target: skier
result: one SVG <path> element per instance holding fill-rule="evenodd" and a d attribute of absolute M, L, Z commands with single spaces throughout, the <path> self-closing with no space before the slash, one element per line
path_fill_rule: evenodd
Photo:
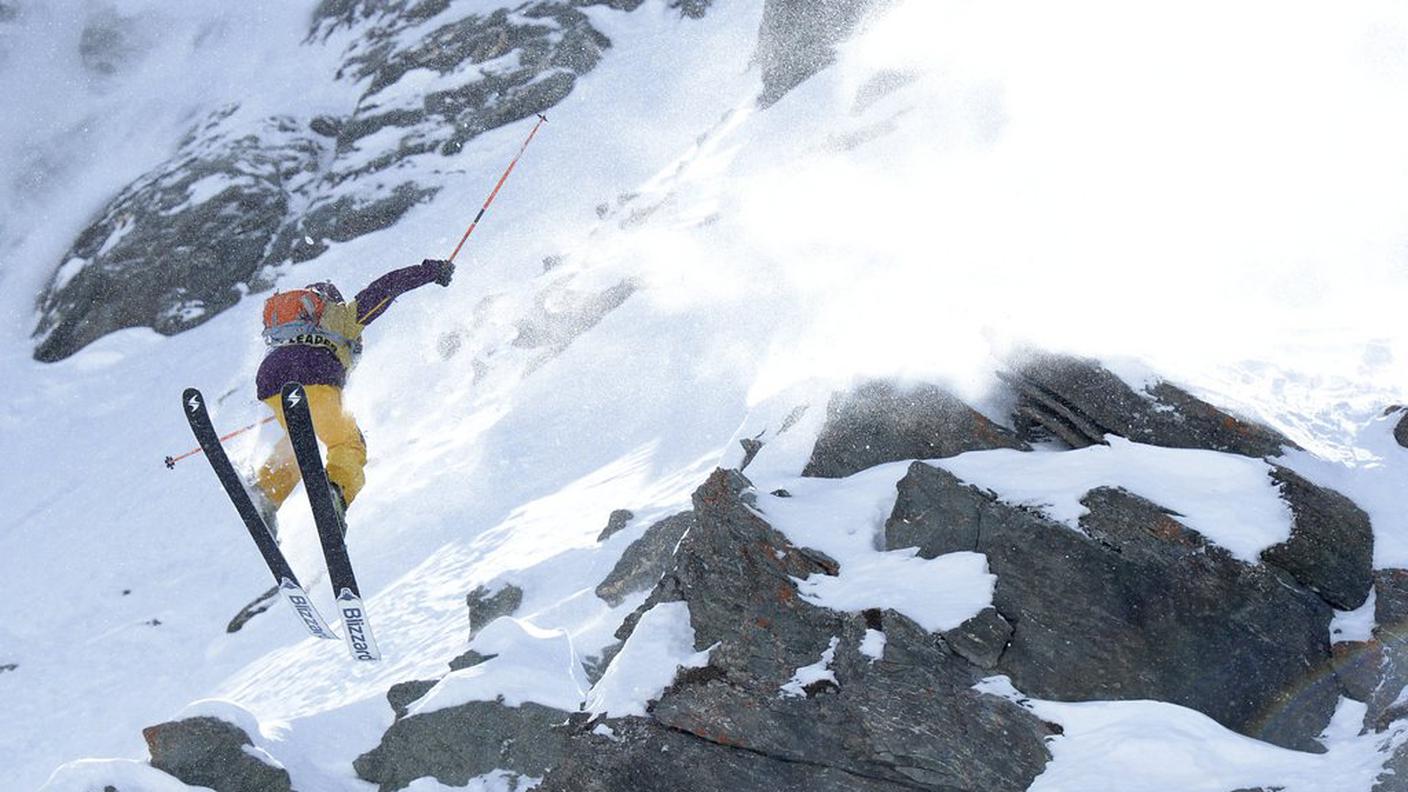
<path fill-rule="evenodd" d="M 271 407 L 285 433 L 257 473 L 252 495 L 271 532 L 276 532 L 275 512 L 301 480 L 289 436 L 279 393 L 286 382 L 302 383 L 318 438 L 326 447 L 326 470 L 339 513 L 344 513 L 363 487 L 366 450 L 364 439 L 352 415 L 343 407 L 342 388 L 362 349 L 362 329 L 381 316 L 399 295 L 433 282 L 448 287 L 455 269 L 452 261 L 425 259 L 422 264 L 395 270 L 376 279 L 348 302 L 331 282 L 312 283 L 302 289 L 277 293 L 265 300 L 263 336 L 269 347 L 256 376 L 257 397 Z"/>

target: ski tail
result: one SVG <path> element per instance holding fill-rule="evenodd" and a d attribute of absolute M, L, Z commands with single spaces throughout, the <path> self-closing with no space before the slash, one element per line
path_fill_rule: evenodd
<path fill-rule="evenodd" d="M 182 395 L 183 409 L 194 434 L 219 481 L 235 507 L 279 588 L 293 607 L 303 625 L 314 637 L 337 640 L 309 599 L 249 495 L 243 480 L 232 465 L 209 416 L 204 397 L 197 388 L 187 388 Z"/>
<path fill-rule="evenodd" d="M 378 661 L 380 653 L 373 638 L 365 607 L 349 558 L 344 538 L 346 531 L 343 519 L 334 504 L 332 491 L 324 468 L 314 425 L 304 388 L 299 383 L 288 383 L 283 387 L 281 395 L 286 424 L 318 532 L 331 583 L 343 621 L 346 642 L 352 656 L 359 661 Z"/>

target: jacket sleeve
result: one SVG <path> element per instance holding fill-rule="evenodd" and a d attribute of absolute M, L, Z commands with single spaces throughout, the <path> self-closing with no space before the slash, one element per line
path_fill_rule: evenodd
<path fill-rule="evenodd" d="M 404 293 L 433 282 L 436 275 L 435 266 L 427 264 L 421 264 L 395 270 L 378 278 L 356 295 L 355 300 L 358 322 L 363 325 L 367 325 L 382 315 L 395 299 Z"/>

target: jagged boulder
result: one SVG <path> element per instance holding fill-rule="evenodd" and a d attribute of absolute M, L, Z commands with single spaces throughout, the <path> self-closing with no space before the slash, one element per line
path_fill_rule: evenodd
<path fill-rule="evenodd" d="M 693 511 L 686 511 L 669 517 L 650 526 L 642 536 L 628 547 L 617 564 L 608 575 L 595 589 L 596 594 L 614 607 L 621 604 L 627 595 L 652 588 L 666 570 L 681 539 L 695 524 Z"/>
<path fill-rule="evenodd" d="M 1082 532 L 1003 502 L 944 471 L 916 461 L 898 486 L 899 496 L 886 528 L 886 548 L 916 547 L 925 558 L 962 550 L 984 553 L 997 580 L 993 606 L 1003 621 L 959 628 L 991 653 L 1011 627 L 995 667 L 1027 695 L 1063 701 L 1149 699 L 1171 702 L 1199 710 L 1233 730 L 1286 747 L 1319 751 L 1315 738 L 1332 716 L 1340 690 L 1332 676 L 1328 631 L 1332 610 L 1319 596 L 1273 565 L 1244 563 L 1190 529 L 1156 505 L 1122 490 L 1104 488 L 1091 491 L 1081 502 L 1090 512 L 1080 520 Z"/>
<path fill-rule="evenodd" d="M 600 533 L 597 538 L 597 542 L 603 542 L 623 529 L 633 520 L 635 516 L 633 512 L 625 509 L 618 509 L 611 512 L 608 518 L 607 524 Z"/>
<path fill-rule="evenodd" d="M 283 768 L 258 757 L 249 736 L 239 727 L 215 717 L 195 717 L 148 727 L 143 733 L 150 752 L 152 766 L 194 787 L 207 787 L 218 792 L 291 792 L 289 773 Z"/>
<path fill-rule="evenodd" d="M 418 778 L 429 776 L 448 786 L 465 786 L 471 779 L 499 769 L 537 778 L 561 761 L 567 734 L 554 728 L 568 721 L 568 713 L 526 701 L 515 708 L 493 701 L 472 701 L 456 706 L 398 719 L 384 735 L 379 746 L 353 761 L 358 778 L 377 784 L 380 792 L 400 790 Z"/>
<path fill-rule="evenodd" d="M 491 592 L 486 586 L 478 586 L 466 596 L 471 640 L 476 633 L 495 619 L 513 614 L 521 605 L 524 593 L 520 587 L 507 583 Z"/>
<path fill-rule="evenodd" d="M 1026 445 L 1009 430 L 991 421 L 942 388 L 928 384 L 905 386 L 887 380 L 872 380 L 848 392 L 833 395 L 828 405 L 827 419 L 813 449 L 811 457 L 803 471 L 804 476 L 841 478 L 878 464 L 909 459 L 927 459 L 947 457 L 968 451 L 1001 448 L 1027 449 Z"/>
<path fill-rule="evenodd" d="M 1272 477 L 1292 511 L 1293 529 L 1289 540 L 1263 551 L 1262 560 L 1289 572 L 1302 584 L 1318 594 L 1334 607 L 1341 610 L 1353 610 L 1363 605 L 1373 587 L 1373 532 L 1368 515 L 1344 495 L 1313 484 L 1297 474 L 1281 466 L 1273 466 Z"/>
<path fill-rule="evenodd" d="M 1400 406 L 1389 407 L 1385 415 L 1391 415 L 1395 413 L 1400 413 L 1399 420 L 1395 423 L 1393 434 L 1395 440 L 1401 447 L 1408 448 L 1408 410 Z"/>
<path fill-rule="evenodd" d="M 1031 442 L 1051 435 L 1075 449 L 1103 442 L 1105 434 L 1114 434 L 1136 442 L 1166 447 L 1207 449 L 1259 457 L 1280 455 L 1284 447 L 1296 446 L 1275 430 L 1234 417 L 1167 382 L 1157 381 L 1138 392 L 1097 361 L 1044 352 L 1030 352 L 1022 356 L 1003 376 L 1019 397 L 1012 417 L 1020 435 Z"/>
<path fill-rule="evenodd" d="M 636 616 L 663 602 L 687 602 L 697 650 L 710 648 L 708 665 L 682 673 L 651 707 L 650 718 L 665 729 L 629 726 L 614 739 L 588 733 L 573 736 L 566 761 L 545 779 L 545 789 L 630 789 L 797 788 L 890 790 L 899 788 L 1024 790 L 1050 759 L 1043 741 L 1056 729 L 1006 699 L 976 692 L 972 687 L 989 674 L 949 648 L 945 641 L 897 614 L 849 615 L 818 607 L 798 596 L 795 580 L 814 574 L 836 574 L 835 562 L 816 552 L 795 546 L 754 511 L 749 482 L 736 471 L 717 471 L 693 494 L 697 525 L 685 536 L 670 568 Z M 661 748 L 692 758 L 693 782 L 679 772 L 658 770 Z M 831 679 L 787 687 L 799 668 L 819 663 L 827 662 Z M 887 637 L 884 655 L 878 660 L 860 652 L 861 638 L 877 626 Z M 617 635 L 625 640 L 637 624 L 633 617 Z M 710 786 L 715 773 L 737 786 Z"/>

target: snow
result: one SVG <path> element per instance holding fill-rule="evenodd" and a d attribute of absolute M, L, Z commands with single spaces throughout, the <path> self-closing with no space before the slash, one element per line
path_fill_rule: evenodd
<path fill-rule="evenodd" d="M 609 717 L 646 716 L 646 704 L 658 698 L 673 681 L 679 669 L 701 667 L 707 664 L 711 649 L 699 651 L 694 650 L 695 638 L 687 604 L 680 602 L 659 603 L 644 614 L 606 673 L 591 690 L 585 702 L 586 711 Z"/>
<path fill-rule="evenodd" d="M 858 648 L 861 654 L 869 658 L 871 663 L 882 660 L 887 639 L 883 631 L 872 629 L 867 629 Z"/>
<path fill-rule="evenodd" d="M 1061 454 L 998 450 L 970 453 L 932 463 L 968 482 L 993 491 L 1010 503 L 1038 508 L 1050 517 L 1074 527 L 1088 510 L 1078 502 L 1089 490 L 1103 486 L 1120 487 L 1173 511 L 1178 520 L 1248 563 L 1257 564 L 1261 551 L 1290 538 L 1292 513 L 1270 478 L 1271 466 L 1263 461 L 1221 452 L 1154 447 L 1107 435 L 1107 443 Z"/>
<path fill-rule="evenodd" d="M 471 779 L 466 785 L 454 787 L 447 786 L 430 777 L 423 777 L 412 782 L 404 788 L 408 792 L 526 792 L 537 787 L 542 779 L 519 776 L 509 771 L 500 769 Z"/>
<path fill-rule="evenodd" d="M 997 577 L 989 573 L 985 555 L 971 552 L 950 553 L 933 559 L 918 558 L 915 547 L 885 552 L 878 550 L 885 522 L 894 506 L 897 482 L 904 476 L 909 464 L 903 462 L 877 466 L 837 481 L 795 477 L 775 480 L 759 479 L 761 487 L 781 486 L 790 496 L 760 495 L 757 502 L 764 517 L 796 545 L 821 551 L 839 564 L 839 575 L 814 574 L 796 583 L 802 596 L 816 604 L 839 610 L 856 612 L 872 608 L 897 610 L 930 631 L 953 629 L 991 604 Z"/>
<path fill-rule="evenodd" d="M 128 759 L 82 759 L 65 764 L 54 771 L 42 788 L 40 792 L 92 792 L 108 786 L 145 792 L 212 792 L 208 787 L 192 787 L 144 762 Z"/>
<path fill-rule="evenodd" d="M 989 573 L 986 556 L 976 552 L 956 552 L 929 559 L 917 558 L 917 547 L 876 554 L 844 567 L 840 576 L 814 574 L 797 585 L 802 596 L 818 605 L 844 611 L 861 611 L 869 608 L 890 609 L 906 615 L 926 630 L 933 632 L 953 629 L 991 605 L 997 577 Z"/>
<path fill-rule="evenodd" d="M 1321 738 L 1327 752 L 1319 754 L 1287 750 L 1231 732 L 1199 712 L 1167 703 L 1147 701 L 1065 703 L 1026 699 L 1005 676 L 986 679 L 974 689 L 1017 701 L 1043 719 L 1060 724 L 1064 734 L 1047 742 L 1054 758 L 1031 786 L 1029 792 L 1220 792 L 1240 788 L 1270 787 L 1292 792 L 1342 792 L 1371 789 L 1386 760 L 1385 746 L 1401 744 L 1408 736 L 1400 726 L 1383 734 L 1359 734 L 1366 705 L 1342 698 L 1331 723 Z"/>
<path fill-rule="evenodd" d="M 576 710 L 583 699 L 587 687 L 585 675 L 566 630 L 542 630 L 526 622 L 502 616 L 486 627 L 470 645 L 481 654 L 494 656 L 486 662 L 449 674 L 409 708 L 409 715 L 423 714 L 472 701 L 499 701 L 511 707 L 517 707 L 528 701 L 568 711 Z"/>
<path fill-rule="evenodd" d="M 828 681 L 835 685 L 837 681 L 834 673 L 831 668 L 839 642 L 839 637 L 832 637 L 827 648 L 816 663 L 796 669 L 791 679 L 780 687 L 780 695 L 786 697 L 807 697 L 806 687 L 821 682 Z"/>
<path fill-rule="evenodd" d="M 1376 626 L 1375 615 L 1377 591 L 1371 588 L 1368 598 L 1363 605 L 1352 611 L 1336 611 L 1330 625 L 1331 643 L 1371 640 Z"/>

